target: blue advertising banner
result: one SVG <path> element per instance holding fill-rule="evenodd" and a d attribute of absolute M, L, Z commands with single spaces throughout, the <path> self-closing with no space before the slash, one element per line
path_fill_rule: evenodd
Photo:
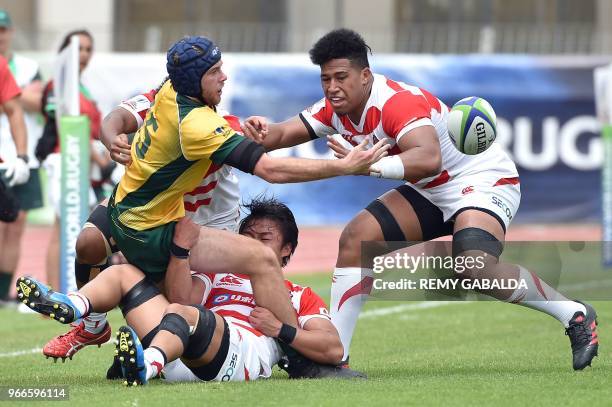
<path fill-rule="evenodd" d="M 372 59 L 373 70 L 390 78 L 427 89 L 450 106 L 459 99 L 472 95 L 483 97 L 491 103 L 498 116 L 498 142 L 511 154 L 518 167 L 521 181 L 522 201 L 516 220 L 520 222 L 569 222 L 598 221 L 601 215 L 601 180 L 600 171 L 603 155 L 600 127 L 595 116 L 593 77 L 593 67 L 603 65 L 608 61 L 594 58 L 587 59 L 520 56 L 405 56 L 379 56 Z M 278 122 L 291 117 L 321 98 L 318 67 L 312 66 L 304 56 L 288 56 L 284 59 L 233 55 L 231 71 L 231 94 L 227 95 L 231 113 L 243 118 L 257 114 Z M 281 198 L 294 210 L 301 224 L 344 224 L 372 200 L 399 183 L 364 177 L 347 177 L 295 185 L 270 185 L 252 176 L 240 174 L 244 199 L 265 192 Z M 280 154 L 315 158 L 332 157 L 323 140 L 280 151 Z"/>

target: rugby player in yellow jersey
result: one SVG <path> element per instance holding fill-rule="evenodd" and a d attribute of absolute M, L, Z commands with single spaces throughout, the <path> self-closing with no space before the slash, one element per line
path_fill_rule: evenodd
<path fill-rule="evenodd" d="M 170 301 L 185 303 L 191 277 L 187 274 L 166 273 L 169 262 L 189 256 L 189 251 L 173 242 L 174 229 L 177 221 L 184 216 L 183 195 L 193 189 L 213 166 L 227 164 L 256 175 L 270 182 L 295 182 L 315 180 L 342 175 L 369 175 L 370 165 L 387 155 L 387 146 L 381 143 L 368 151 L 361 146 L 343 160 L 317 160 L 269 157 L 261 146 L 233 131 L 225 120 L 216 113 L 215 107 L 220 101 L 223 86 L 227 77 L 222 70 L 221 51 L 211 40 L 203 37 L 187 37 L 172 45 L 167 54 L 167 69 L 170 78 L 159 91 L 143 125 L 136 135 L 131 148 L 131 164 L 110 198 L 108 209 L 112 237 L 129 262 L 139 268 L 149 277 L 144 284 L 123 300 L 136 304 L 144 298 L 151 280 L 161 284 Z M 225 273 L 240 269 L 251 278 L 257 303 L 270 310 L 283 322 L 296 326 L 295 314 L 289 302 L 288 292 L 283 283 L 280 265 L 271 251 L 256 241 L 228 232 L 202 227 L 190 257 L 191 269 L 197 272 Z"/>

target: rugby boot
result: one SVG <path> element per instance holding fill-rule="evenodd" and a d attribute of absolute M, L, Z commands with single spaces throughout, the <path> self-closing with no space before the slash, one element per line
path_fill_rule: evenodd
<path fill-rule="evenodd" d="M 91 333 L 85 330 L 84 324 L 82 321 L 79 325 L 74 325 L 72 329 L 66 333 L 58 336 L 50 340 L 43 348 L 43 353 L 47 358 L 52 357 L 56 362 L 59 357 L 64 362 L 66 358 L 72 359 L 73 355 L 85 346 L 96 345 L 99 347 L 110 339 L 111 333 L 110 325 L 107 322 L 104 328 L 100 333 L 96 334 Z"/>
<path fill-rule="evenodd" d="M 113 361 L 111 365 L 108 369 L 106 375 L 107 380 L 124 379 L 123 372 L 121 367 L 121 363 L 118 356 L 116 354 L 113 359 Z"/>
<path fill-rule="evenodd" d="M 82 318 L 82 316 L 69 297 L 65 294 L 53 291 L 48 287 L 35 279 L 31 277 L 20 277 L 16 283 L 17 296 L 19 300 L 33 310 L 65 324 L 71 323 Z"/>
<path fill-rule="evenodd" d="M 569 326 L 564 333 L 569 337 L 571 344 L 573 359 L 573 370 L 582 370 L 587 366 L 591 366 L 592 359 L 598 355 L 598 335 L 596 330 L 597 326 L 597 315 L 593 307 L 588 304 L 580 302 L 586 307 L 586 315 L 580 311 L 575 313 L 569 323 Z"/>
<path fill-rule="evenodd" d="M 146 368 L 144 358 L 144 350 L 135 332 L 128 326 L 122 326 L 117 333 L 115 344 L 116 345 L 115 354 L 119 359 L 124 380 L 123 384 L 127 386 L 132 386 L 143 385 L 147 383 Z"/>

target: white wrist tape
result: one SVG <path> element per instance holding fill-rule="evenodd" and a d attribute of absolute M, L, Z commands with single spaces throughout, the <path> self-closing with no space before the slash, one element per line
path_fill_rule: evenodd
<path fill-rule="evenodd" d="M 397 154 L 393 156 L 388 156 L 383 158 L 377 162 L 371 165 L 371 169 L 377 170 L 378 173 L 374 172 L 370 172 L 370 176 L 381 178 L 404 180 L 404 166 L 401 159 Z"/>

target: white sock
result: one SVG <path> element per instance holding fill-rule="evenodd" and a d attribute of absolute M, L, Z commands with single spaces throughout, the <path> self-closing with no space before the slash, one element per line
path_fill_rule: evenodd
<path fill-rule="evenodd" d="M 538 277 L 521 266 L 517 266 L 519 269 L 519 279 L 526 282 L 527 288 L 523 287 L 518 287 L 506 301 L 528 307 L 543 312 L 552 316 L 558 320 L 567 328 L 571 319 L 575 312 L 581 311 L 586 315 L 586 310 L 585 306 L 578 302 L 569 300 Z"/>
<path fill-rule="evenodd" d="M 97 334 L 101 333 L 104 329 L 107 322 L 106 318 L 107 314 L 105 313 L 101 313 L 91 312 L 87 317 L 83 318 L 84 325 L 85 331 L 93 334 Z"/>
<path fill-rule="evenodd" d="M 332 282 L 330 312 L 332 322 L 337 329 L 344 349 L 343 361 L 347 359 L 352 338 L 359 314 L 371 290 L 372 280 L 372 270 L 355 267 L 348 267 L 340 268 L 336 267 L 334 271 Z"/>
<path fill-rule="evenodd" d="M 82 317 L 87 316 L 90 310 L 90 303 L 88 299 L 83 295 L 77 292 L 72 292 L 67 294 L 67 295 L 79 312 Z"/>
<path fill-rule="evenodd" d="M 156 347 L 150 347 L 144 350 L 144 358 L 146 370 L 146 376 L 148 380 L 159 375 L 165 365 L 166 361 L 166 357 L 162 351 Z"/>

